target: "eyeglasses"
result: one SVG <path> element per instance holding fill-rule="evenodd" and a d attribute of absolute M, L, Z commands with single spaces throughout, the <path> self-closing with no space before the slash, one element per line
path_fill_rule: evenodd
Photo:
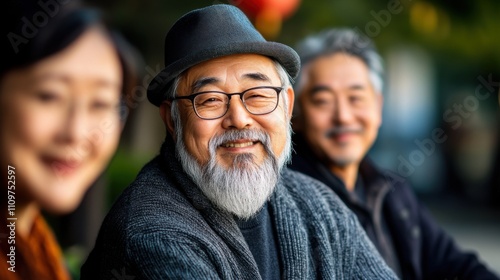
<path fill-rule="evenodd" d="M 261 86 L 251 88 L 239 93 L 227 93 L 216 91 L 209 91 L 201 92 L 186 96 L 175 97 L 170 100 L 188 99 L 192 101 L 193 109 L 198 117 L 205 120 L 211 120 L 220 118 L 226 114 L 229 108 L 230 100 L 233 95 L 239 95 L 246 110 L 253 115 L 262 115 L 271 113 L 277 108 L 279 93 L 284 89 L 281 87 Z"/>

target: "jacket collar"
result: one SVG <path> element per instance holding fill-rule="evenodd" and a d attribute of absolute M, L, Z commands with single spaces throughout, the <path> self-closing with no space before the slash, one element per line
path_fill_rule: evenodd
<path fill-rule="evenodd" d="M 294 149 L 296 153 L 292 162 L 292 167 L 296 166 L 296 170 L 300 171 L 321 181 L 327 185 L 333 190 L 345 201 L 349 201 L 354 202 L 350 194 L 347 190 L 343 181 L 329 169 L 326 165 L 319 161 L 301 133 L 294 134 Z M 367 202 L 372 207 L 385 197 L 390 188 L 390 179 L 383 171 L 378 168 L 368 156 L 366 156 L 361 162 L 359 167 L 358 178 L 362 177 L 366 190 Z M 306 163 L 299 161 L 305 161 Z"/>

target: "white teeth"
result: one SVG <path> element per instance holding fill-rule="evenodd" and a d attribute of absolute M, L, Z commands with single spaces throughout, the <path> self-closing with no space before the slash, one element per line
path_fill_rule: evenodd
<path fill-rule="evenodd" d="M 236 148 L 247 147 L 253 145 L 253 142 L 246 142 L 244 143 L 227 143 L 223 144 L 224 147 L 229 148 Z"/>

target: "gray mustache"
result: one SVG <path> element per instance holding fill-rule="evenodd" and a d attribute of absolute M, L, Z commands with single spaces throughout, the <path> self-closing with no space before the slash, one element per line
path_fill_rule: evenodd
<path fill-rule="evenodd" d="M 362 128 L 344 127 L 340 126 L 342 127 L 334 127 L 329 129 L 325 134 L 326 137 L 330 137 L 334 136 L 338 134 L 347 133 L 362 133 L 363 131 L 363 129 Z"/>
<path fill-rule="evenodd" d="M 270 147 L 270 135 L 265 132 L 260 130 L 254 129 L 247 129 L 243 130 L 230 130 L 220 134 L 214 136 L 209 142 L 209 146 L 215 148 L 226 142 L 234 141 L 242 139 L 249 139 L 255 141 L 259 141 L 263 143 L 265 147 Z"/>

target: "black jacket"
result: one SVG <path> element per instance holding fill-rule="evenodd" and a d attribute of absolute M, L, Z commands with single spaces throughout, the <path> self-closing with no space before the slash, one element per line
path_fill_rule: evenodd
<path fill-rule="evenodd" d="M 378 170 L 370 160 L 366 159 L 361 163 L 359 173 L 367 189 L 366 198 L 366 205 L 357 202 L 346 190 L 342 181 L 331 173 L 326 167 L 317 160 L 300 135 L 294 135 L 295 151 L 290 168 L 308 175 L 317 179 L 333 189 L 350 209 L 355 213 L 368 235 L 388 264 L 391 265 L 391 250 L 397 256 L 396 267 L 403 279 L 500 279 L 487 269 L 474 254 L 461 251 L 452 238 L 439 227 L 428 212 L 418 201 L 407 182 L 402 178 L 391 172 Z"/>

